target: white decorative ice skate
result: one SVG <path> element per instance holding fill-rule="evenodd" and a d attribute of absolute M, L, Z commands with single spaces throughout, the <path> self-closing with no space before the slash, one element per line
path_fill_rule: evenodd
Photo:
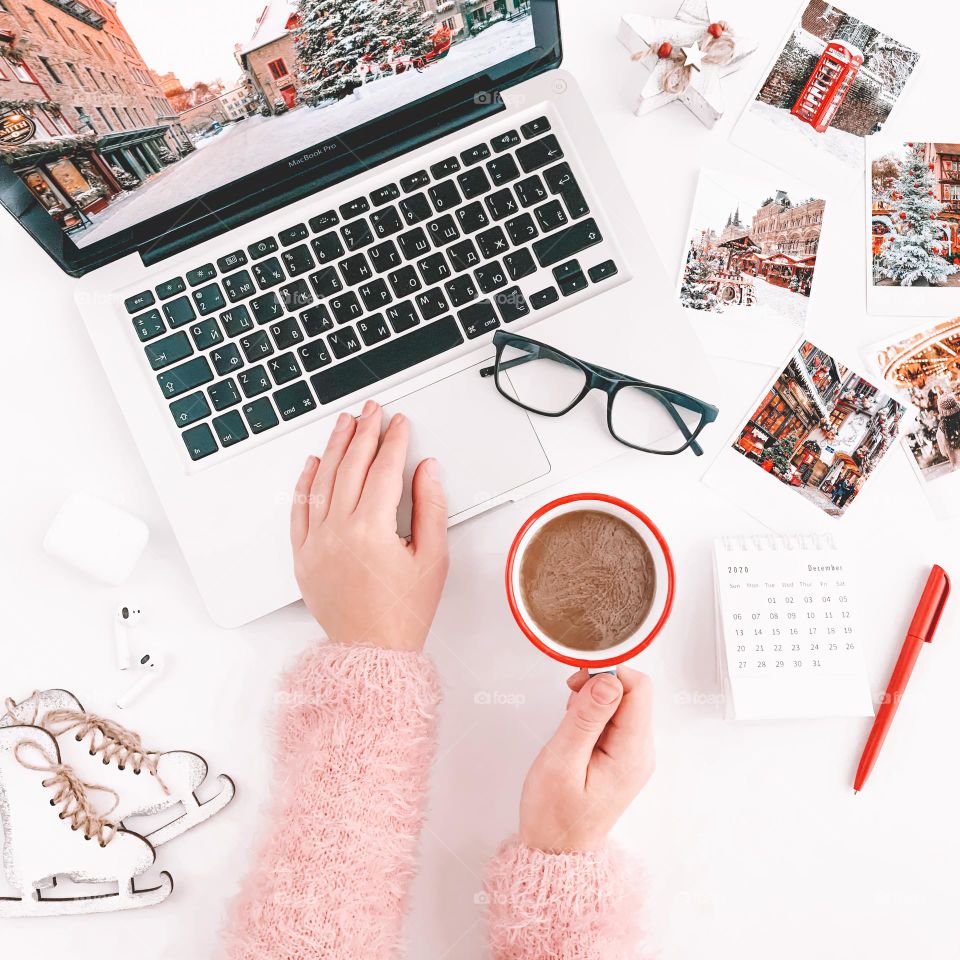
<path fill-rule="evenodd" d="M 219 776 L 220 791 L 212 798 L 201 804 L 194 793 L 207 777 L 208 767 L 203 757 L 188 751 L 160 752 L 146 750 L 137 734 L 107 719 L 85 712 L 77 698 L 65 690 L 49 690 L 36 693 L 19 704 L 7 700 L 7 713 L 0 721 L 0 727 L 10 723 L 35 724 L 55 737 L 64 761 L 75 769 L 81 777 L 109 788 L 119 796 L 119 803 L 111 815 L 115 822 L 130 827 L 130 818 L 155 815 L 182 803 L 184 813 L 167 824 L 142 834 L 155 847 L 168 842 L 222 810 L 233 798 L 236 790 L 232 779 L 224 774 Z M 103 816 L 102 800 L 99 795 L 93 800 Z"/>
<path fill-rule="evenodd" d="M 174 884 L 168 872 L 161 873 L 161 883 L 153 888 L 136 890 L 133 880 L 153 866 L 156 851 L 148 841 L 94 812 L 90 800 L 94 792 L 104 792 L 104 788 L 84 783 L 69 766 L 63 763 L 54 737 L 38 727 L 9 725 L 0 729 L 0 817 L 4 835 L 3 860 L 6 877 L 20 897 L 0 897 L 0 917 L 41 916 L 109 912 L 159 904 L 171 894 Z M 57 877 L 83 883 L 118 883 L 118 892 L 75 896 L 44 896 L 42 891 L 54 889 Z"/>

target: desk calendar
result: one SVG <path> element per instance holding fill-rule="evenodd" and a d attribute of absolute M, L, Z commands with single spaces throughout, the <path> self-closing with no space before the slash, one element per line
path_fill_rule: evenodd
<path fill-rule="evenodd" d="M 723 538 L 715 542 L 715 569 L 718 629 L 718 668 L 728 717 L 763 719 L 874 715 L 852 588 L 845 558 L 829 536 L 789 537 Z"/>

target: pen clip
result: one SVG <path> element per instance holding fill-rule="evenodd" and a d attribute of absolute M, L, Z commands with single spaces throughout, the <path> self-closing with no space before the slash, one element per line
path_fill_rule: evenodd
<path fill-rule="evenodd" d="M 943 568 L 938 565 L 934 565 L 927 580 L 922 597 L 910 626 L 908 633 L 921 639 L 926 642 L 931 642 L 936 631 L 950 593 L 951 585 L 949 577 Z"/>

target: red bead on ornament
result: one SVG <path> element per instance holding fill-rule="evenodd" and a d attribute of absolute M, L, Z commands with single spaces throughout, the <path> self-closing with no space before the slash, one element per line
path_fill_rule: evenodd
<path fill-rule="evenodd" d="M 901 220 L 905 220 L 907 215 L 906 214 L 905 212 L 901 212 L 899 215 L 899 216 Z"/>
<path fill-rule="evenodd" d="M 722 24 L 718 22 L 714 22 L 708 26 L 707 31 L 713 38 L 718 38 L 724 33 L 724 28 Z"/>
<path fill-rule="evenodd" d="M 669 58 L 673 51 L 673 46 L 668 42 L 664 42 L 657 48 L 657 54 L 658 58 L 663 59 Z"/>

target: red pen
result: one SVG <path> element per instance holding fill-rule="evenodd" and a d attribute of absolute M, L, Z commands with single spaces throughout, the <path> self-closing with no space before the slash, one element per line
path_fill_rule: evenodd
<path fill-rule="evenodd" d="M 923 645 L 932 641 L 950 591 L 950 581 L 945 571 L 938 565 L 934 564 L 911 623 L 866 744 L 858 767 L 854 783 L 854 792 L 859 792 L 874 766 L 906 688 Z"/>

